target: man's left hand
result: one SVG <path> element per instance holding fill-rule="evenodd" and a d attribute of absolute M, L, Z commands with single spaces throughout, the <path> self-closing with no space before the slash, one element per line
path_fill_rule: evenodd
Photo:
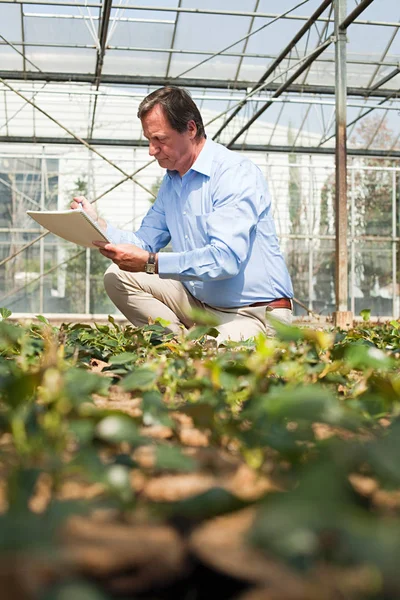
<path fill-rule="evenodd" d="M 121 270 L 133 272 L 143 272 L 149 257 L 149 252 L 132 244 L 118 244 L 116 245 L 100 241 L 93 241 L 93 244 L 98 247 L 101 254 L 112 260 Z"/>

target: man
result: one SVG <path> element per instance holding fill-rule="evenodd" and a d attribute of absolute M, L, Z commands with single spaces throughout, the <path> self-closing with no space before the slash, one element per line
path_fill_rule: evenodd
<path fill-rule="evenodd" d="M 135 326 L 141 326 L 159 317 L 169 322 L 169 329 L 175 333 L 194 324 L 189 315 L 193 307 L 204 309 L 216 316 L 220 324 L 218 341 L 247 339 L 260 333 L 271 333 L 266 314 L 286 322 L 291 322 L 293 293 L 290 277 L 280 250 L 271 213 L 271 203 L 267 185 L 258 167 L 245 157 L 206 138 L 203 122 L 197 106 L 185 90 L 177 87 L 164 87 L 152 93 L 141 102 L 138 111 L 144 134 L 149 142 L 149 152 L 166 171 L 156 200 L 136 233 L 119 230 L 99 219 L 93 206 L 83 197 L 74 198 L 71 208 L 81 205 L 104 229 L 112 243 L 96 242 L 102 254 L 113 261 L 104 278 L 106 292 L 119 309 Z M 158 253 L 171 241 L 173 251 Z"/>

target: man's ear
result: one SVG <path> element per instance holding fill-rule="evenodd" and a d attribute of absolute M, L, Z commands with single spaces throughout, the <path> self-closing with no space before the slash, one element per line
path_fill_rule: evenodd
<path fill-rule="evenodd" d="M 193 139 L 196 137 L 197 131 L 197 127 L 194 121 L 195 120 L 190 120 L 187 125 L 187 130 L 191 139 Z"/>

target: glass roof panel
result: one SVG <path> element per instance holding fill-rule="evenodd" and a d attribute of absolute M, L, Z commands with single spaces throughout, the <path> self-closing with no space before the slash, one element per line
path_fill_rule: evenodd
<path fill-rule="evenodd" d="M 0 32 L 8 41 L 13 43 L 22 41 L 21 22 L 21 10 L 20 6 L 8 4 L 0 4 L 0 24 L 5 25 L 7 26 L 2 26 Z"/>
<path fill-rule="evenodd" d="M 98 98 L 96 112 L 96 124 L 93 133 L 93 137 L 104 138 L 110 138 L 117 137 L 120 139 L 139 139 L 141 135 L 141 125 L 137 115 L 137 108 L 141 99 L 144 97 L 144 93 L 140 98 L 124 97 L 119 97 L 112 94 L 108 96 L 101 96 Z"/>
<path fill-rule="evenodd" d="M 374 60 L 380 60 L 381 56 L 385 49 L 393 30 L 387 27 L 374 25 L 360 25 L 356 23 L 350 26 L 348 30 L 348 38 L 347 51 L 349 55 L 355 53 L 365 57 L 365 59 Z M 367 39 L 369 43 L 365 43 Z"/>
<path fill-rule="evenodd" d="M 220 79 L 225 82 L 235 79 L 240 65 L 238 80 L 256 82 L 323 0 L 309 0 L 291 12 L 287 17 L 270 24 L 274 15 L 281 14 L 299 4 L 302 0 L 281 0 L 278 4 L 265 0 L 204 0 L 144 0 L 127 6 L 124 0 L 115 0 L 110 19 L 103 74 L 127 76 L 170 77 L 178 85 L 180 74 L 185 79 Z M 99 10 L 83 0 L 75 0 L 82 6 L 62 5 L 63 0 L 36 4 L 28 0 L 23 5 L 27 57 L 43 71 L 89 75 L 94 80 Z M 368 8 L 358 16 L 357 21 L 382 21 L 387 25 L 351 24 L 348 30 L 348 87 L 368 87 L 372 80 L 375 84 L 394 72 L 400 56 L 400 33 L 396 34 L 389 48 L 389 43 L 396 30 L 399 14 L 398 0 L 374 0 Z M 306 91 L 301 94 L 285 94 L 270 106 L 241 138 L 239 142 L 287 144 L 283 140 L 290 127 L 297 145 L 313 143 L 325 133 L 328 138 L 333 132 L 334 97 L 326 95 L 320 100 Z M 148 91 L 131 85 L 124 88 L 120 84 L 109 94 L 109 88 L 101 87 L 108 95 L 98 97 L 94 135 L 113 139 L 122 137 L 137 138 L 141 131 L 133 107 L 139 92 L 144 94 Z M 57 93 L 40 94 L 37 98 L 84 136 L 91 124 L 94 95 L 86 94 L 94 89 L 88 84 L 83 85 L 58 84 Z M 320 19 L 302 39 L 292 53 L 291 60 L 285 59 L 269 80 L 278 84 L 289 77 L 282 72 L 318 45 L 321 32 L 324 38 L 333 31 L 333 24 Z M 45 135 L 64 136 L 63 131 L 31 108 L 24 108 L 10 123 L 10 132 L 20 131 L 22 135 Z M 333 43 L 311 67 L 296 80 L 296 84 L 335 86 L 334 48 Z M 245 93 L 203 88 L 192 89 L 197 102 L 211 119 L 226 109 L 231 95 L 231 105 L 244 97 Z M 7 23 L 7 29 L 0 32 L 9 42 L 19 42 L 18 49 L 22 52 L 21 5 L 0 1 L 0 24 Z M 265 91 L 258 94 L 258 103 L 250 100 L 221 135 L 228 142 L 272 93 Z M 0 71 L 23 72 L 23 58 L 0 39 Z M 397 100 L 390 100 L 372 112 L 398 132 Z M 348 100 L 348 122 L 362 114 L 363 98 L 353 97 Z M 23 101 L 7 91 L 7 109 L 12 115 L 23 106 Z M 258 12 L 273 15 L 254 18 L 248 15 L 208 14 L 200 11 L 253 12 L 258 5 Z M 395 75 L 381 89 L 399 89 L 400 75 Z M 347 14 L 351 13 L 359 4 L 359 0 L 347 0 Z M 209 133 L 217 130 L 224 120 L 223 116 L 209 126 Z M 382 99 L 371 97 L 364 105 L 378 107 Z M 29 98 L 36 89 L 31 82 L 20 83 L 30 90 Z M 178 1 L 181 8 L 195 11 L 188 13 L 160 8 L 178 8 Z M 118 50 L 114 47 L 146 48 L 146 50 Z M 1 111 L 5 113 L 4 94 L 0 96 Z M 251 28 L 252 33 L 265 25 L 263 29 L 243 40 Z M 36 71 L 35 67 L 27 62 L 26 69 Z M 329 7 L 323 14 L 324 20 L 330 13 Z M 118 96 L 118 91 L 126 92 L 125 97 Z M 166 52 L 172 45 L 175 52 Z M 232 45 L 224 54 L 217 54 Z M 113 119 L 112 112 L 116 109 L 118 113 Z M 334 144 L 333 138 L 326 143 Z"/>
<path fill-rule="evenodd" d="M 176 11 L 167 10 L 146 10 L 146 7 L 163 7 L 174 8 L 178 5 L 178 0 L 166 0 L 146 1 L 142 0 L 135 5 L 133 4 L 119 2 L 119 4 L 114 0 L 113 9 L 112 7 L 110 23 L 112 23 L 114 17 L 123 18 L 160 21 L 174 21 L 176 16 Z M 142 9 L 135 7 L 138 6 L 145 7 Z"/>
<path fill-rule="evenodd" d="M 233 80 L 237 70 L 239 59 L 234 57 L 217 56 L 206 62 L 200 65 L 201 61 L 208 57 L 207 56 L 187 54 L 182 55 L 178 54 L 173 57 L 171 64 L 170 73 L 171 77 L 177 77 L 182 74 L 183 77 L 222 79 Z M 190 69 L 190 74 L 183 73 Z M 176 84 L 179 85 L 179 79 L 176 79 Z"/>
<path fill-rule="evenodd" d="M 7 112 L 4 117 L 0 122 L 0 135 L 5 135 L 5 128 L 2 127 L 7 123 L 7 135 L 15 136 L 16 135 L 33 135 L 34 110 L 32 106 L 28 104 L 21 98 L 11 91 L 7 90 L 6 95 L 6 100 Z"/>
<path fill-rule="evenodd" d="M 242 53 L 244 48 L 244 41 L 238 42 L 248 33 L 252 18 L 230 15 L 180 13 L 174 47 L 180 50 L 208 52 L 212 54 L 217 53 L 231 45 L 236 44 L 226 52 L 230 53 Z M 171 60 L 171 75 L 175 77 L 188 69 L 194 69 L 190 71 L 190 77 L 209 77 L 216 78 L 221 77 L 234 78 L 240 58 L 218 56 L 207 61 L 200 67 L 192 68 L 209 57 L 203 54 L 195 55 L 182 55 L 174 54 Z M 254 0 L 241 1 L 235 0 L 230 2 L 229 11 L 254 11 Z M 218 2 L 207 0 L 202 3 L 201 9 L 226 10 L 226 5 L 222 2 Z M 194 0 L 187 0 L 181 5 L 188 8 L 197 8 L 199 3 Z"/>
<path fill-rule="evenodd" d="M 116 22 L 111 38 L 109 36 L 108 43 L 113 47 L 117 46 L 141 48 L 153 48 L 168 49 L 170 46 L 173 28 L 173 24 L 133 22 Z"/>
<path fill-rule="evenodd" d="M 374 1 L 366 9 L 359 18 L 362 20 L 370 20 L 392 22 L 398 22 L 400 11 L 398 0 L 379 0 L 378 2 Z M 354 9 L 355 5 L 355 0 L 352 0 L 353 6 L 349 5 L 348 12 Z"/>
<path fill-rule="evenodd" d="M 330 62 L 314 61 L 308 71 L 307 80 L 306 79 L 307 84 L 334 86 L 335 84 L 335 62 Z M 362 65 L 362 69 L 360 69 L 360 65 L 349 63 L 347 66 L 347 79 L 349 87 L 360 87 L 367 86 L 369 81 L 373 75 L 374 69 L 373 65 Z M 301 76 L 296 83 L 301 83 L 303 75 Z M 329 56 L 328 52 L 325 56 Z"/>
<path fill-rule="evenodd" d="M 267 26 L 249 39 L 247 50 L 247 54 L 266 54 L 275 57 L 279 55 L 283 49 L 294 37 L 303 25 L 305 21 L 290 19 L 280 19 L 275 22 L 271 19 L 257 18 L 254 25 L 254 30 L 269 22 Z M 289 55 L 292 59 L 289 66 L 288 59 L 283 61 L 275 72 L 269 77 L 270 81 L 276 78 L 279 72 L 286 70 L 290 66 L 296 69 L 295 63 L 305 56 L 309 54 L 324 41 L 331 26 L 322 21 L 310 28 Z M 259 72 L 260 60 L 248 56 L 243 62 L 240 78 L 247 79 L 251 72 Z M 316 4 L 307 4 L 293 11 L 292 16 L 300 12 L 303 16 L 306 10 L 310 13 L 320 4 L 319 0 Z M 265 58 L 263 71 L 257 75 L 260 77 L 272 62 L 274 58 Z M 279 5 L 279 13 L 283 12 L 297 3 Z M 325 11 L 324 16 L 328 15 L 330 11 Z M 290 70 L 289 76 L 295 71 Z M 263 9 L 268 8 L 263 5 Z"/>
<path fill-rule="evenodd" d="M 391 37 L 394 32 L 396 32 L 396 34 L 394 40 L 393 40 L 387 55 L 387 59 L 391 59 L 392 61 L 398 59 L 400 54 L 400 28 L 394 28 L 392 29 L 388 29 L 387 32 L 387 37 Z M 400 22 L 400 18 L 398 18 L 399 24 Z M 400 11 L 400 6 L 399 8 L 399 13 Z"/>
<path fill-rule="evenodd" d="M 243 81 L 258 81 L 266 70 L 272 59 L 258 58 L 249 58 L 245 57 L 242 62 L 240 70 L 239 79 Z"/>
<path fill-rule="evenodd" d="M 302 0 L 279 0 L 279 3 L 272 3 L 271 0 L 260 0 L 258 11 L 260 13 L 267 13 L 271 14 L 274 13 L 278 15 L 286 12 L 293 8 L 297 5 L 301 3 Z M 290 15 L 310 16 L 321 4 L 321 0 L 308 0 L 307 2 L 290 12 Z M 296 22 L 300 24 L 300 21 Z"/>
<path fill-rule="evenodd" d="M 248 53 L 270 54 L 276 56 L 290 41 L 302 26 L 302 22 L 291 20 L 280 20 L 270 24 L 249 39 L 247 49 Z M 268 23 L 268 19 L 255 18 L 254 30 L 258 29 L 264 24 Z"/>
<path fill-rule="evenodd" d="M 95 50 L 85 49 L 63 48 L 64 47 L 54 48 L 38 47 L 26 46 L 26 56 L 43 71 L 67 73 L 82 73 L 93 72 L 96 64 L 96 54 Z"/>
<path fill-rule="evenodd" d="M 11 47 L 7 45 L 3 45 L 0 38 L 0 69 L 3 69 L 13 71 L 22 71 L 23 67 L 23 59 L 21 55 L 16 50 Z M 20 53 L 24 52 L 22 46 L 15 46 Z"/>
<path fill-rule="evenodd" d="M 83 137 L 87 136 L 90 114 L 89 97 L 84 95 L 64 95 L 61 97 L 56 94 L 47 93 L 45 89 L 37 101 L 37 105 L 44 109 L 56 120 L 79 136 Z M 69 134 L 43 114 L 36 110 L 35 117 L 35 123 L 36 129 L 47 133 L 42 133 L 42 135 L 53 135 L 59 137 L 70 137 Z M 56 90 L 61 86 L 54 86 L 53 89 Z"/>
<path fill-rule="evenodd" d="M 105 56 L 102 74 L 138 75 L 159 76 L 164 76 L 167 66 L 168 54 L 162 52 L 136 51 L 108 50 Z"/>
<path fill-rule="evenodd" d="M 45 43 L 94 45 L 94 38 L 97 38 L 98 20 L 92 18 L 98 16 L 99 9 L 81 9 L 81 11 L 75 7 L 54 7 L 31 5 L 25 11 L 26 15 L 24 19 L 25 38 L 27 42 L 38 43 Z M 74 17 L 72 18 L 64 18 L 63 16 Z"/>
<path fill-rule="evenodd" d="M 399 95 L 400 93 L 400 75 L 398 74 L 387 82 L 387 84 L 381 86 L 380 90 L 381 89 L 389 88 L 390 89 L 399 90 Z M 390 72 L 392 71 L 391 69 Z M 381 75 L 382 77 L 382 72 Z"/>
<path fill-rule="evenodd" d="M 174 8 L 178 6 L 178 0 L 141 0 L 138 2 L 126 0 L 123 6 L 128 8 L 137 5 L 150 8 L 157 8 L 161 7 Z M 172 12 L 168 11 L 157 11 L 155 10 L 150 12 L 154 15 L 158 16 L 153 18 L 162 18 L 161 15 L 173 14 Z M 136 14 L 142 11 L 136 10 L 132 13 L 130 10 L 128 14 Z"/>

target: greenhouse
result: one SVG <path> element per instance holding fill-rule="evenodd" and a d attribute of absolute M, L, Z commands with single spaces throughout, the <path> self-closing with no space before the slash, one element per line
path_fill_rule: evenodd
<path fill-rule="evenodd" d="M 296 314 L 329 317 L 336 311 L 350 311 L 356 316 L 365 308 L 377 317 L 399 317 L 398 288 L 399 184 L 399 25 L 395 18 L 396 0 L 355 1 L 339 3 L 343 24 L 340 41 L 336 34 L 334 2 L 315 0 L 281 3 L 277 12 L 267 0 L 231 2 L 204 2 L 199 8 L 192 2 L 96 3 L 92 2 L 0 1 L 0 126 L 1 261 L 2 303 L 16 314 L 103 315 L 116 311 L 103 291 L 102 276 L 108 262 L 95 251 L 84 252 L 52 235 L 40 238 L 40 228 L 25 211 L 67 207 L 76 191 L 97 200 L 98 212 L 117 226 L 136 231 L 162 179 L 163 170 L 150 159 L 137 114 L 138 103 L 153 90 L 170 83 L 188 88 L 203 114 L 208 137 L 249 156 L 262 170 L 269 185 L 279 240 L 293 281 Z M 336 143 L 340 109 L 340 123 L 346 122 L 346 140 Z M 342 182 L 340 205 L 336 196 L 335 163 Z"/>
<path fill-rule="evenodd" d="M 399 0 L 140 0 L 0 0 L 0 600 L 399 600 L 400 596 L 400 5 Z"/>

